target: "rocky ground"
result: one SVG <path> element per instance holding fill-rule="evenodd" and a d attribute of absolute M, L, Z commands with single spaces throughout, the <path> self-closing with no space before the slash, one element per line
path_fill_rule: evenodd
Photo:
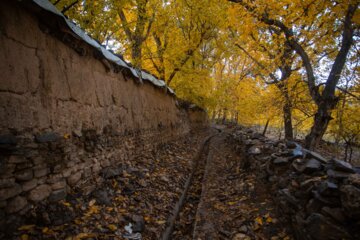
<path fill-rule="evenodd" d="M 106 168 L 101 172 L 102 182 L 89 180 L 88 185 L 79 187 L 63 201 L 53 204 L 44 203 L 35 208 L 23 221 L 23 226 L 17 229 L 10 230 L 15 239 L 195 239 L 231 239 L 235 240 L 260 239 L 355 239 L 359 236 L 360 189 L 358 169 L 342 161 L 326 159 L 318 154 L 304 150 L 296 143 L 270 140 L 253 131 L 238 127 L 230 128 L 217 126 L 217 128 L 195 134 L 176 141 L 158 146 L 157 151 L 145 152 L 132 161 L 120 166 Z"/>

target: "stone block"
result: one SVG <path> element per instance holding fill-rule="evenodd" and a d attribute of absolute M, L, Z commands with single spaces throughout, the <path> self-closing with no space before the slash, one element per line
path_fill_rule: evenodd
<path fill-rule="evenodd" d="M 32 179 L 34 175 L 32 169 L 25 169 L 27 170 L 22 170 L 14 173 L 14 175 L 16 179 L 16 180 L 21 181 L 27 181 Z"/>
<path fill-rule="evenodd" d="M 22 191 L 22 189 L 20 185 L 19 184 L 15 184 L 15 185 L 9 188 L 6 188 L 0 189 L 0 201 L 8 199 L 13 197 L 21 193 Z"/>
<path fill-rule="evenodd" d="M 53 191 L 49 197 L 49 201 L 51 202 L 55 202 L 65 199 L 67 194 L 65 189 L 59 189 L 54 191 Z"/>
<path fill-rule="evenodd" d="M 16 155 L 11 155 L 9 158 L 8 163 L 12 163 L 15 164 L 28 162 L 28 161 L 24 156 Z"/>
<path fill-rule="evenodd" d="M 56 174 L 53 174 L 49 175 L 46 182 L 48 183 L 53 184 L 60 181 L 64 179 L 63 175 L 60 173 Z"/>
<path fill-rule="evenodd" d="M 33 167 L 33 166 L 32 162 L 28 161 L 27 162 L 23 162 L 23 163 L 16 164 L 16 170 L 19 170 L 28 169 L 32 167 Z"/>
<path fill-rule="evenodd" d="M 69 186 L 75 186 L 77 182 L 81 179 L 82 175 L 82 172 L 79 172 L 75 173 L 67 178 L 67 182 Z"/>
<path fill-rule="evenodd" d="M 40 156 L 35 156 L 37 157 L 33 157 L 32 160 L 32 161 L 34 165 L 38 165 L 44 163 L 45 162 L 44 158 Z"/>
<path fill-rule="evenodd" d="M 35 140 L 39 143 L 55 142 L 56 141 L 60 139 L 60 137 L 57 133 L 51 132 L 46 132 L 48 133 L 39 134 L 35 136 Z"/>
<path fill-rule="evenodd" d="M 43 200 L 48 197 L 51 193 L 51 187 L 49 185 L 45 184 L 38 186 L 29 193 L 28 198 L 30 200 L 34 202 L 38 202 Z"/>
<path fill-rule="evenodd" d="M 36 179 L 32 179 L 32 180 L 25 182 L 22 184 L 22 188 L 24 192 L 25 192 L 29 191 L 33 189 L 37 186 L 38 182 L 38 180 Z"/>
<path fill-rule="evenodd" d="M 11 187 L 15 185 L 15 178 L 11 177 L 13 178 L 8 178 L 0 179 L 0 188 L 6 188 Z"/>
<path fill-rule="evenodd" d="M 6 212 L 10 214 L 13 213 L 19 212 L 21 210 L 26 206 L 28 202 L 27 202 L 26 198 L 20 196 L 16 196 L 15 198 L 9 200 L 6 208 Z"/>
<path fill-rule="evenodd" d="M 64 179 L 60 180 L 61 181 L 55 183 L 51 185 L 52 190 L 56 190 L 64 188 L 66 188 L 66 181 L 67 180 Z"/>
<path fill-rule="evenodd" d="M 45 167 L 41 168 L 35 168 L 34 171 L 34 176 L 37 178 L 43 177 L 43 176 L 47 175 L 50 171 L 48 167 Z"/>

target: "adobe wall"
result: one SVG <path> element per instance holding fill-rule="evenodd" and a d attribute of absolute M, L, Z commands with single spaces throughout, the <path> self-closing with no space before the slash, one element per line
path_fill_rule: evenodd
<path fill-rule="evenodd" d="M 91 176 L 96 176 L 105 167 L 131 161 L 137 154 L 158 144 L 188 134 L 192 124 L 187 112 L 179 107 L 175 97 L 147 82 L 139 84 L 125 71 L 111 68 L 97 57 L 94 49 L 85 43 L 78 41 L 65 33 L 58 34 L 58 29 L 53 29 L 47 25 L 54 19 L 39 20 L 37 12 L 24 7 L 15 1 L 0 1 L 0 8 L 0 168 L 0 209 L 1 221 L 5 221 L 7 215 L 25 213 L 36 203 L 43 200 L 56 201 L 64 198 L 70 189 Z M 196 127 L 202 124 L 197 117 Z"/>

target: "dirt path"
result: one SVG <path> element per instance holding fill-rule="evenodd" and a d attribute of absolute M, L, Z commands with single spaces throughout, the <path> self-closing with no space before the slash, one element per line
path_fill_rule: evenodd
<path fill-rule="evenodd" d="M 245 159 L 242 155 L 235 151 L 236 147 L 231 142 L 227 141 L 228 131 L 225 130 L 211 139 L 208 145 L 204 150 L 194 179 L 188 193 L 185 204 L 176 221 L 172 239 L 253 239 L 292 239 L 288 232 L 282 225 L 280 219 L 277 215 L 270 193 L 258 177 L 256 173 L 247 171 L 241 169 L 242 164 Z"/>

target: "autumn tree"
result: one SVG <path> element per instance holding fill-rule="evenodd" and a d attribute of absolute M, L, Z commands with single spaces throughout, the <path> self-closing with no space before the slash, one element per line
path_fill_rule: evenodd
<path fill-rule="evenodd" d="M 276 1 L 256 1 L 230 0 L 239 4 L 261 24 L 265 24 L 281 32 L 286 44 L 301 58 L 306 74 L 309 92 L 318 109 L 314 118 L 314 123 L 309 134 L 306 136 L 306 147 L 313 148 L 321 140 L 331 119 L 331 113 L 338 101 L 335 92 L 336 86 L 339 81 L 346 59 L 354 40 L 354 33 L 358 23 L 353 18 L 358 8 L 358 1 L 352 1 L 337 2 L 329 1 L 291 1 L 285 3 Z M 331 69 L 329 74 L 326 80 L 322 92 L 319 88 L 314 70 L 316 66 L 315 59 L 324 54 L 328 60 L 332 60 Z"/>

